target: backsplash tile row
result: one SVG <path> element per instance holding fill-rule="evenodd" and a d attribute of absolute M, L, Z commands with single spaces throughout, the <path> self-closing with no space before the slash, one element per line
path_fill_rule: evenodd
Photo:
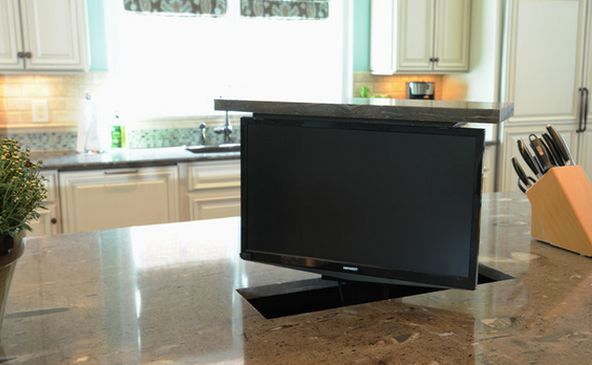
<path fill-rule="evenodd" d="M 26 147 L 33 151 L 62 151 L 75 150 L 76 146 L 76 132 L 34 132 L 32 133 L 12 133 L 2 134 L 2 137 L 6 137 L 17 140 L 23 147 Z"/>
<path fill-rule="evenodd" d="M 172 147 L 185 145 L 189 146 L 203 144 L 199 128 L 168 128 L 164 129 L 151 129 L 131 130 L 126 134 L 127 148 L 147 148 Z M 71 151 L 76 149 L 76 140 L 77 136 L 76 132 L 34 132 L 32 133 L 1 133 L 0 137 L 5 137 L 16 139 L 23 146 L 28 148 L 33 151 Z M 206 144 L 220 144 L 224 142 L 222 135 L 214 133 L 213 128 L 208 128 L 206 135 Z M 240 142 L 239 126 L 234 125 L 233 135 L 231 133 L 231 142 Z"/>

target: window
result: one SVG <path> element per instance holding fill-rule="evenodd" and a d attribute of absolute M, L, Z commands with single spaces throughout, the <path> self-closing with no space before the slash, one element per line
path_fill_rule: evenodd
<path fill-rule="evenodd" d="M 112 75 L 115 106 L 133 120 L 152 118 L 214 114 L 213 99 L 221 96 L 228 97 L 292 99 L 338 98 L 349 94 L 351 72 L 347 31 L 349 25 L 347 1 L 330 1 L 327 19 L 304 19 L 292 20 L 270 17 L 265 18 L 240 16 L 241 0 L 227 0 L 226 14 L 218 17 L 146 15 L 123 10 L 123 5 L 111 11 L 117 15 L 111 37 L 113 60 Z"/>

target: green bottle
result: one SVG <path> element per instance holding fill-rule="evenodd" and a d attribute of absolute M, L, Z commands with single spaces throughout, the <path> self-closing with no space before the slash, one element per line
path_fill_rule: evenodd
<path fill-rule="evenodd" d="M 125 147 L 125 130 L 124 126 L 123 126 L 118 123 L 119 121 L 119 116 L 115 114 L 115 121 L 116 123 L 112 126 L 111 131 L 111 147 L 114 148 L 120 148 Z"/>

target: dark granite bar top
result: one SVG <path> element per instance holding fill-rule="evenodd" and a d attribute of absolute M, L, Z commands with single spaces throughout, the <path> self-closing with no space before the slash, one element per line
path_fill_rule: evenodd
<path fill-rule="evenodd" d="M 351 99 L 331 100 L 318 102 L 287 100 L 261 100 L 215 99 L 215 110 L 250 112 L 254 114 L 279 115 L 287 115 L 295 117 L 325 117 L 349 119 L 362 119 L 415 122 L 446 123 L 484 123 L 497 124 L 509 118 L 513 113 L 513 103 L 492 103 L 457 101 L 419 100 L 372 98 L 349 98 Z"/>
<path fill-rule="evenodd" d="M 523 194 L 496 194 L 483 197 L 480 262 L 515 277 L 514 279 L 479 285 L 475 291 L 449 290 L 268 320 L 263 318 L 235 289 L 317 277 L 313 274 L 244 261 L 239 258 L 240 222 L 237 218 L 127 228 L 88 233 L 28 239 L 25 254 L 17 265 L 0 340 L 0 363 L 11 365 L 34 364 L 411 364 L 439 365 L 452 364 L 589 364 L 592 358 L 592 259 L 531 240 L 529 232 L 530 208 Z"/>
<path fill-rule="evenodd" d="M 189 162 L 209 160 L 213 160 L 236 159 L 240 158 L 240 152 L 219 152 L 193 153 L 186 150 L 182 145 L 181 147 L 158 148 L 142 149 L 112 149 L 107 152 L 98 154 L 92 154 L 78 153 L 74 151 L 70 152 L 38 152 L 30 154 L 33 160 L 41 160 L 43 163 L 43 169 L 64 171 L 77 170 L 143 167 L 172 165 L 182 162 Z"/>

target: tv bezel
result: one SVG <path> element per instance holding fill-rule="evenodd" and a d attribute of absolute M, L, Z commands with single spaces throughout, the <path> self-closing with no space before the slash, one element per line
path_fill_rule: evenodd
<path fill-rule="evenodd" d="M 340 280 L 351 280 L 400 285 L 399 284 L 468 289 L 475 289 L 477 284 L 481 202 L 482 164 L 485 133 L 483 129 L 443 127 L 417 125 L 412 122 L 388 123 L 378 121 L 358 120 L 340 120 L 305 118 L 288 118 L 276 116 L 241 117 L 241 248 L 240 257 L 245 260 L 316 273 Z M 296 127 L 360 130 L 444 135 L 472 137 L 475 142 L 475 175 L 473 191 L 472 214 L 469 254 L 469 269 L 468 276 L 451 276 L 382 268 L 356 263 L 336 261 L 319 258 L 258 251 L 248 249 L 248 222 L 249 216 L 247 210 L 248 188 L 247 176 L 249 143 L 246 130 L 253 125 L 274 125 Z"/>

